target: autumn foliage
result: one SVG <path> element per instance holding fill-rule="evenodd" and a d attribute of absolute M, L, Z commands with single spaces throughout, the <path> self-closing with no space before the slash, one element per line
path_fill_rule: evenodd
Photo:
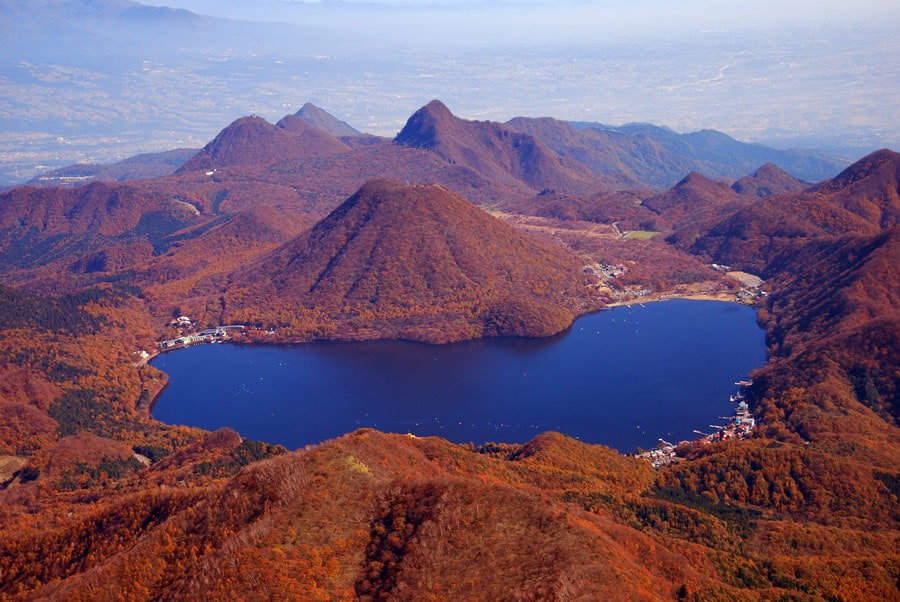
<path fill-rule="evenodd" d="M 507 226 L 441 186 L 411 185 L 394 181 L 371 181 L 310 231 L 257 261 L 230 278 L 224 296 L 227 321 L 274 327 L 279 336 L 310 339 L 329 333 L 332 338 L 393 337 L 438 342 L 486 336 L 552 335 L 568 327 L 576 314 L 590 307 L 589 291 L 576 258 L 562 246 L 545 243 Z M 259 300 L 271 299 L 284 308 L 278 315 Z"/>
<path fill-rule="evenodd" d="M 644 163 L 630 162 L 631 175 L 598 172 L 600 133 L 579 134 L 552 121 L 494 124 L 459 120 L 437 102 L 416 113 L 396 142 L 351 133 L 337 137 L 295 116 L 273 125 L 256 118 L 239 119 L 174 176 L 140 182 L 98 183 L 73 190 L 19 188 L 0 194 L 0 473 L 0 600 L 302 599 L 417 600 L 899 600 L 900 570 L 900 296 L 897 153 L 879 150 L 831 180 L 807 187 L 770 165 L 730 186 L 694 173 L 667 192 L 609 191 L 603 186 L 650 178 Z M 156 423 L 148 412 L 167 377 L 142 361 L 141 350 L 152 351 L 173 313 L 188 312 L 206 326 L 232 320 L 277 332 L 287 340 L 399 337 L 438 342 L 472 337 L 555 333 L 596 303 L 598 289 L 585 264 L 624 268 L 604 285 L 610 294 L 632 288 L 665 293 L 696 285 L 730 286 L 708 263 L 715 261 L 765 275 L 767 296 L 758 300 L 770 358 L 746 393 L 760 427 L 749 441 L 680 444 L 677 461 L 656 471 L 647 462 L 550 432 L 519 444 L 465 444 L 362 430 L 293 453 L 225 429 L 214 433 Z M 579 166 L 550 149 L 583 145 Z M 650 240 L 621 237 L 620 228 L 658 232 Z M 472 205 L 473 200 L 503 211 L 503 221 Z"/>

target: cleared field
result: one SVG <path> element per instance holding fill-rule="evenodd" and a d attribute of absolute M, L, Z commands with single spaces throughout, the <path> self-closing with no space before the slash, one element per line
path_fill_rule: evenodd
<path fill-rule="evenodd" d="M 627 232 L 624 236 L 625 239 L 639 239 L 644 240 L 649 239 L 653 237 L 659 233 L 655 231 L 638 231 L 631 231 Z"/>

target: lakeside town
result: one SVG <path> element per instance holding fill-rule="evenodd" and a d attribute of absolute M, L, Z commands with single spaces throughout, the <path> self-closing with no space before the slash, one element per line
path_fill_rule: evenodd
<path fill-rule="evenodd" d="M 692 443 L 709 444 L 722 441 L 746 439 L 751 436 L 756 424 L 745 398 L 747 389 L 752 385 L 752 381 L 739 381 L 735 383 L 739 387 L 738 392 L 730 397 L 730 401 L 735 405 L 735 411 L 732 417 L 721 417 L 729 422 L 724 425 L 709 425 L 714 432 L 710 433 L 705 433 L 699 430 L 693 430 L 702 437 L 691 441 L 682 441 L 676 444 L 660 439 L 656 448 L 635 454 L 637 458 L 642 458 L 650 462 L 654 468 L 658 468 L 678 460 L 676 451 L 679 445 Z"/>
<path fill-rule="evenodd" d="M 169 325 L 179 330 L 179 336 L 172 339 L 160 341 L 157 346 L 160 352 L 184 348 L 196 344 L 207 344 L 224 342 L 247 332 L 247 325 L 221 325 L 196 332 L 192 332 L 195 325 L 188 316 L 180 316 L 172 320 Z"/>

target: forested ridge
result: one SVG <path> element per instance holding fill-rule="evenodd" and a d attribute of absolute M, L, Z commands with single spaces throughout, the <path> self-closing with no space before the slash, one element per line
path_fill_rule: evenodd
<path fill-rule="evenodd" d="M 575 316 L 591 306 L 589 286 L 591 279 L 582 274 L 578 258 L 561 245 L 544 243 L 500 222 L 440 185 L 413 185 L 391 180 L 372 180 L 307 233 L 291 241 L 232 276 L 222 292 L 228 310 L 223 320 L 286 331 L 298 338 L 370 338 L 375 336 L 439 342 L 488 336 L 548 336 L 569 328 Z M 259 307 L 259 298 L 277 299 L 278 313 Z"/>
<path fill-rule="evenodd" d="M 100 184 L 75 190 L 16 189 L 0 197 L 0 599 L 597 600 L 900 600 L 900 294 L 897 153 L 876 152 L 831 180 L 805 187 L 769 166 L 729 186 L 693 173 L 669 191 L 590 189 L 583 171 L 572 187 L 538 191 L 521 174 L 529 151 L 556 178 L 569 169 L 548 143 L 503 134 L 508 126 L 465 122 L 430 104 L 396 145 L 249 119 L 210 145 L 182 173 L 140 183 Z M 397 337 L 442 340 L 500 334 L 550 334 L 614 296 L 736 292 L 739 285 L 712 262 L 765 276 L 764 293 L 754 299 L 767 334 L 769 362 L 754 373 L 746 396 L 759 425 L 750 440 L 680 445 L 676 462 L 655 470 L 646 461 L 550 432 L 516 444 L 458 444 L 364 429 L 293 453 L 225 429 L 214 433 L 155 422 L 148 410 L 167 377 L 141 360 L 168 333 L 170 318 L 188 312 L 204 326 L 230 318 L 299 338 Z M 474 138 L 508 147 L 487 164 L 459 154 Z M 404 174 L 387 168 L 402 158 L 411 159 Z M 490 214 L 468 202 L 494 198 Z M 303 184 L 310 173 L 342 176 Z"/>

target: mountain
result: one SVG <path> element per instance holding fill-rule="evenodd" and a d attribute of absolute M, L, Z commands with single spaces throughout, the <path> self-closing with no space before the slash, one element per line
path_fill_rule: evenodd
<path fill-rule="evenodd" d="M 516 117 L 505 124 L 512 129 L 534 136 L 542 141 L 559 154 L 583 164 L 593 172 L 611 181 L 619 189 L 652 187 L 657 190 L 673 184 L 694 167 L 691 162 L 668 152 L 657 144 L 611 130 L 581 129 L 570 123 L 551 118 L 538 118 Z"/>
<path fill-rule="evenodd" d="M 510 128 L 537 137 L 562 156 L 574 159 L 614 182 L 618 179 L 628 188 L 628 182 L 639 182 L 641 187 L 665 188 L 673 185 L 688 172 L 697 171 L 710 177 L 738 178 L 765 163 L 774 163 L 799 178 L 815 182 L 834 175 L 847 163 L 812 152 L 776 150 L 759 145 L 740 142 L 712 129 L 682 135 L 666 128 L 644 124 L 610 126 L 594 123 L 566 122 L 550 118 L 532 118 L 518 117 L 506 123 Z"/>
<path fill-rule="evenodd" d="M 642 205 L 664 218 L 669 223 L 675 225 L 687 220 L 694 221 L 698 219 L 723 210 L 726 206 L 731 205 L 740 201 L 739 195 L 725 183 L 714 181 L 699 173 L 692 172 L 687 175 L 672 188 L 643 201 Z"/>
<path fill-rule="evenodd" d="M 807 183 L 792 176 L 777 166 L 771 163 L 766 163 L 750 175 L 744 176 L 733 183 L 731 187 L 738 194 L 758 197 L 762 198 L 776 194 L 791 193 L 797 193 L 808 187 Z"/>
<path fill-rule="evenodd" d="M 612 128 L 597 124 L 579 124 L 579 126 L 603 132 L 611 129 L 640 141 L 647 141 L 686 159 L 699 162 L 697 170 L 712 175 L 727 177 L 738 177 L 765 163 L 774 163 L 795 177 L 814 182 L 834 175 L 846 165 L 846 161 L 828 156 L 818 152 L 795 149 L 782 151 L 758 144 L 740 142 L 721 132 L 713 130 L 704 130 L 683 134 L 679 134 L 667 128 L 648 124 L 628 124 Z"/>
<path fill-rule="evenodd" d="M 348 152 L 352 148 L 340 140 L 333 134 L 324 129 L 310 123 L 298 115 L 288 115 L 277 122 L 276 127 L 283 129 L 299 137 L 299 141 L 304 150 L 304 158 L 317 158 Z"/>
<path fill-rule="evenodd" d="M 294 115 L 309 124 L 336 137 L 345 136 L 357 136 L 363 134 L 345 122 L 338 119 L 322 109 L 307 101 Z"/>
<path fill-rule="evenodd" d="M 182 30 L 196 28 L 205 24 L 205 18 L 188 10 L 173 8 L 165 6 L 146 6 L 138 3 L 134 3 L 116 16 L 120 22 L 142 25 L 164 26 L 170 28 L 177 28 Z"/>
<path fill-rule="evenodd" d="M 129 0 L 41 0 L 34 2 L 11 0 L 0 7 L 0 30 L 7 30 L 14 40 L 29 44 L 45 40 L 51 43 L 69 39 L 74 42 L 78 35 L 101 42 L 146 30 L 165 31 L 170 33 L 202 30 L 208 23 L 207 19 L 187 10 L 158 6 L 150 6 Z M 75 49 L 82 46 L 74 44 Z"/>
<path fill-rule="evenodd" d="M 33 188 L 17 188 L 0 195 L 0 264 L 6 269 L 36 267 L 57 260 L 71 260 L 81 254 L 112 243 L 125 242 L 129 239 L 145 237 L 155 241 L 195 220 L 200 210 L 190 203 L 165 194 L 131 185 L 116 185 L 97 182 L 77 189 Z"/>
<path fill-rule="evenodd" d="M 70 272 L 95 270 L 94 278 L 115 282 L 124 279 L 140 288 L 145 298 L 161 313 L 172 313 L 177 308 L 184 308 L 177 315 L 185 313 L 202 318 L 213 311 L 208 302 L 210 296 L 217 293 L 216 287 L 210 281 L 258 258 L 260 254 L 270 251 L 309 226 L 267 204 L 237 212 L 226 214 L 191 224 L 161 239 L 155 246 L 144 243 L 144 257 L 128 249 L 113 247 L 85 257 L 77 264 L 70 268 Z M 121 265 L 110 264 L 117 256 L 121 256 Z"/>
<path fill-rule="evenodd" d="M 898 170 L 900 154 L 886 149 L 868 155 L 833 178 L 794 194 L 780 194 L 764 198 L 729 215 L 710 227 L 706 233 L 695 240 L 686 239 L 676 244 L 689 246 L 694 253 L 705 256 L 718 263 L 736 266 L 766 275 L 770 263 L 783 253 L 792 253 L 810 239 L 852 233 L 872 234 L 900 223 L 900 197 L 898 193 Z"/>
<path fill-rule="evenodd" d="M 237 433 L 218 432 L 191 450 L 199 458 L 169 456 L 149 472 L 165 481 L 146 494 L 124 494 L 121 502 L 96 511 L 96 521 L 104 527 L 104 537 L 87 529 L 85 517 L 70 518 L 67 545 L 60 545 L 63 533 L 44 529 L 33 543 L 48 563 L 71 568 L 78 553 L 90 547 L 94 571 L 61 571 L 63 579 L 32 592 L 36 597 L 63 599 L 88 598 L 100 582 L 105 595 L 149 599 L 186 599 L 253 598 L 262 582 L 273 598 L 313 600 L 318 598 L 423 600 L 600 599 L 659 600 L 659 592 L 693 591 L 719 583 L 703 574 L 713 562 L 661 546 L 652 534 L 619 524 L 603 512 L 588 512 L 558 501 L 565 491 L 617 500 L 632 495 L 628 488 L 646 488 L 652 476 L 649 468 L 596 446 L 588 446 L 550 433 L 514 449 L 516 458 L 507 460 L 465 451 L 440 439 L 419 439 L 362 430 L 306 453 L 284 454 L 259 462 L 222 484 L 200 484 L 191 470 L 204 462 L 211 466 L 240 445 Z M 16 555 L 5 555 L 0 566 L 26 588 L 42 577 L 33 565 L 15 562 Z M 178 466 L 195 491 L 172 491 L 162 466 Z M 137 546 L 121 546 L 129 529 L 140 538 Z M 663 502 L 645 501 L 641 507 L 664 512 Z M 589 471 L 582 483 L 571 477 L 571 471 Z M 345 516 L 358 522 L 354 529 Z"/>
<path fill-rule="evenodd" d="M 302 155 L 304 148 L 300 137 L 284 128 L 280 128 L 257 116 L 248 116 L 240 118 L 221 131 L 218 135 L 190 160 L 178 170 L 179 174 L 195 171 L 215 170 L 220 168 L 244 165 L 259 165 L 268 164 L 284 158 Z"/>
<path fill-rule="evenodd" d="M 212 186 L 229 191 L 229 199 L 237 200 L 237 191 L 242 189 L 240 210 L 247 209 L 261 195 L 269 195 L 271 190 L 288 188 L 297 199 L 281 207 L 288 211 L 310 212 L 321 218 L 369 179 L 383 177 L 412 181 L 440 183 L 478 202 L 497 201 L 513 197 L 531 196 L 536 192 L 522 181 L 499 171 L 491 161 L 477 168 L 488 170 L 483 173 L 472 167 L 450 163 L 434 152 L 393 143 L 390 139 L 364 135 L 335 137 L 296 115 L 287 115 L 274 125 L 259 117 L 251 116 L 238 119 L 223 130 L 175 174 L 185 177 L 171 184 L 177 187 L 208 188 Z"/>
<path fill-rule="evenodd" d="M 578 196 L 563 194 L 553 191 L 544 191 L 532 197 L 511 200 L 497 204 L 502 209 L 524 215 L 530 215 L 567 221 L 581 220 L 601 224 L 611 224 L 619 221 L 627 229 L 634 230 L 641 229 L 638 224 L 657 219 L 657 214 L 642 205 L 642 201 L 652 194 L 646 191 L 619 191 L 598 193 L 590 196 Z M 643 228 L 649 230 L 655 228 Z"/>
<path fill-rule="evenodd" d="M 900 154 L 886 148 L 872 153 L 850 166 L 834 178 L 812 187 L 810 193 L 828 196 L 851 212 L 882 228 L 889 228 L 900 223 Z"/>
<path fill-rule="evenodd" d="M 250 116 L 239 118 L 224 129 L 209 143 L 177 171 L 178 175 L 196 171 L 206 171 L 235 166 L 266 166 L 277 162 L 310 160 L 348 152 L 351 148 L 332 135 L 295 115 L 287 115 L 274 125 L 259 116 Z"/>
<path fill-rule="evenodd" d="M 530 188 L 535 191 L 551 189 L 567 192 L 596 191 L 602 187 L 602 181 L 579 163 L 563 159 L 535 137 L 518 132 L 498 123 L 463 120 L 453 115 L 443 103 L 434 99 L 412 115 L 394 141 L 398 145 L 427 150 L 438 155 L 450 164 L 468 169 L 491 180 Z"/>
<path fill-rule="evenodd" d="M 287 190 L 252 184 L 245 190 L 232 183 L 221 189 L 205 175 L 197 185 L 189 177 L 167 178 L 143 182 L 111 183 L 96 182 L 75 188 L 38 188 L 22 187 L 0 194 L 0 266 L 3 282 L 43 291 L 65 292 L 104 282 L 127 281 L 144 289 L 153 302 L 180 303 L 201 278 L 217 272 L 225 272 L 307 229 L 314 221 L 303 213 L 287 212 L 277 208 Z M 244 203 L 243 196 L 257 200 L 262 193 L 268 203 Z"/>
<path fill-rule="evenodd" d="M 502 223 L 440 185 L 410 185 L 388 180 L 371 180 L 311 230 L 235 275 L 223 293 L 231 310 L 229 320 L 240 321 L 253 314 L 266 314 L 266 300 L 277 300 L 276 306 L 298 307 L 298 319 L 318 320 L 314 328 L 331 328 L 332 336 L 343 338 L 401 338 L 438 342 L 488 336 L 544 336 L 564 330 L 589 301 L 578 261 L 563 248 L 541 242 Z"/>
<path fill-rule="evenodd" d="M 153 179 L 171 175 L 197 153 L 198 149 L 176 149 L 176 150 L 153 153 L 144 153 L 109 165 L 77 164 L 57 169 L 40 175 L 30 181 L 25 185 L 36 187 L 69 187 L 80 186 L 94 181 L 113 182 Z"/>
<path fill-rule="evenodd" d="M 791 358 L 812 368 L 816 364 L 827 367 L 822 371 L 844 386 L 849 384 L 856 401 L 875 411 L 879 417 L 896 426 L 900 421 L 900 306 L 900 225 L 875 234 L 850 234 L 836 238 L 813 240 L 794 253 L 781 255 L 770 269 L 778 274 L 771 283 L 773 291 L 768 308 L 767 327 L 774 342 L 770 351 L 778 357 Z M 791 376 L 773 366 L 773 379 L 791 380 Z M 816 427 L 831 430 L 833 424 Z"/>
<path fill-rule="evenodd" d="M 712 180 L 696 172 L 691 172 L 671 189 L 644 200 L 642 206 L 659 215 L 651 222 L 655 229 L 667 231 L 668 235 L 666 241 L 677 248 L 685 250 L 690 249 L 694 241 L 708 232 L 709 228 L 727 216 L 751 203 L 754 197 L 743 196 L 723 182 Z"/>

